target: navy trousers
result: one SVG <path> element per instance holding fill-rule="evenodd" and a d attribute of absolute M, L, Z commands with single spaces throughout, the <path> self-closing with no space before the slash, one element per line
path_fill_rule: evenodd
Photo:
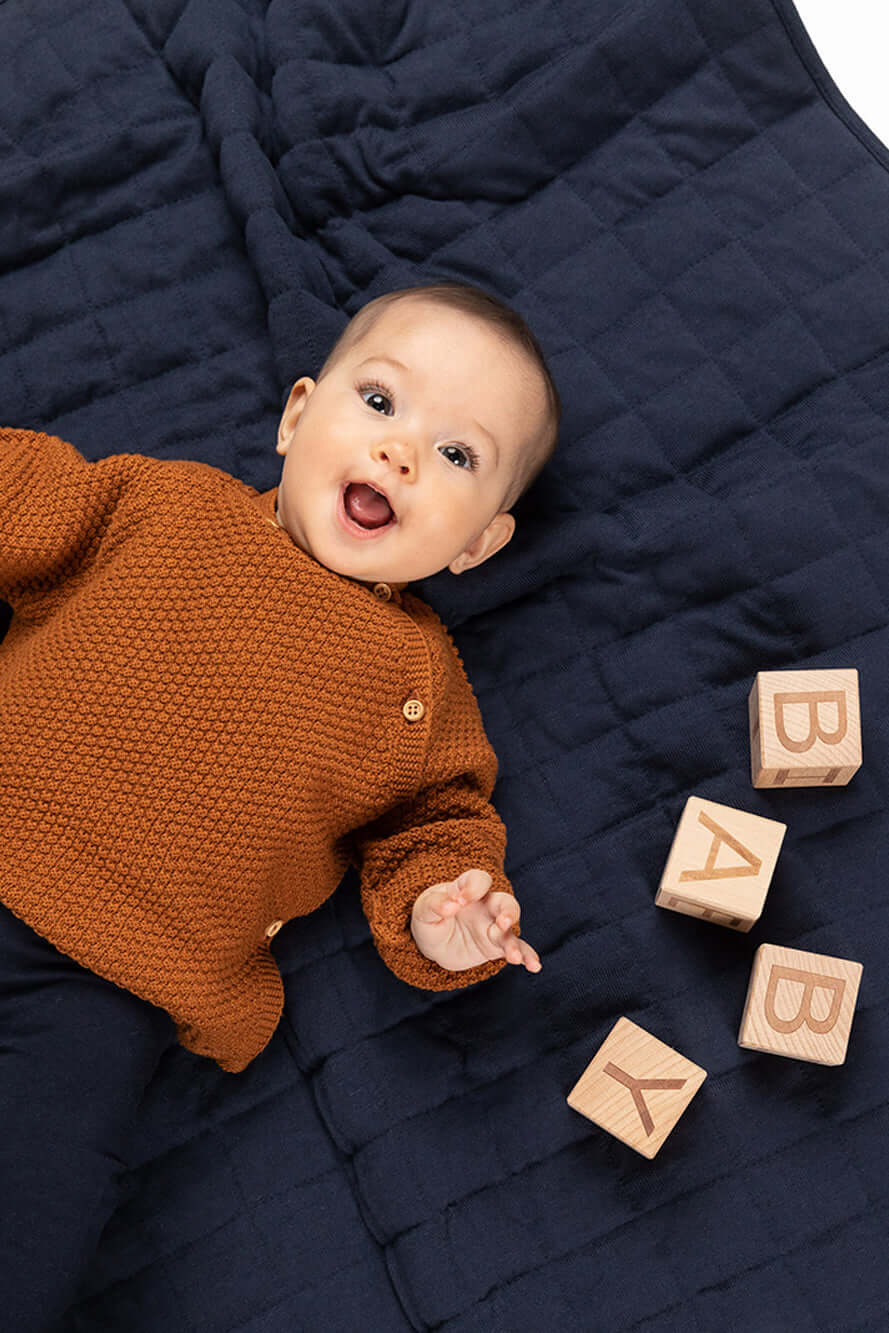
<path fill-rule="evenodd" d="M 73 1303 L 102 1231 L 116 1204 L 119 1177 L 126 1164 L 128 1139 L 139 1103 L 165 1049 L 176 1041 L 175 1026 L 168 1014 L 75 964 L 0 905 L 0 1326 L 16 1333 L 54 1333 L 68 1307 Z"/>

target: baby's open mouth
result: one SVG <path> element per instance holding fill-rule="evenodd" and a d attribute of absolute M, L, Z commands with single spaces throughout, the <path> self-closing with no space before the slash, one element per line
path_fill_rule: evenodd
<path fill-rule="evenodd" d="M 365 529 L 375 529 L 383 526 L 396 518 L 386 497 L 367 483 L 348 483 L 345 488 L 343 499 L 344 508 L 348 517 L 359 526 Z"/>

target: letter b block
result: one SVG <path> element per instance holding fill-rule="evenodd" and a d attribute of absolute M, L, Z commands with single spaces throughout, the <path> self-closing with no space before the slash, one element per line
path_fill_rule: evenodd
<path fill-rule="evenodd" d="M 571 1107 L 649 1159 L 655 1156 L 706 1077 L 706 1071 L 625 1017 L 620 1017 L 568 1096 L 567 1101 Z"/>
<path fill-rule="evenodd" d="M 862 763 L 858 678 L 855 668 L 758 672 L 748 700 L 751 750 L 751 775 L 754 788 L 846 785 Z"/>
<path fill-rule="evenodd" d="M 757 950 L 752 970 L 737 1043 L 746 1048 L 827 1065 L 839 1065 L 844 1062 L 863 967 L 859 962 L 767 944 Z"/>
<path fill-rule="evenodd" d="M 761 914 L 786 828 L 785 824 L 691 795 L 685 806 L 676 831 L 655 901 L 656 905 L 697 917 L 744 932 L 749 931 Z"/>

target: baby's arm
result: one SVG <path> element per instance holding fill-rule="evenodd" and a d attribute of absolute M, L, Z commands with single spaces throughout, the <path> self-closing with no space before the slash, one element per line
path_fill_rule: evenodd
<path fill-rule="evenodd" d="M 362 872 L 362 901 L 379 952 L 391 971 L 413 985 L 435 990 L 463 987 L 496 974 L 509 962 L 526 961 L 532 965 L 538 956 L 522 944 L 519 957 L 496 920 L 508 913 L 511 941 L 517 941 L 519 909 L 504 867 L 507 832 L 490 800 L 498 771 L 497 759 L 485 733 L 479 709 L 454 642 L 444 630 L 443 655 L 445 687 L 432 704 L 422 790 L 357 834 L 355 840 Z M 454 906 L 446 909 L 443 919 L 436 906 L 448 897 L 441 891 L 473 869 L 472 883 L 483 888 L 470 903 L 455 903 L 460 915 L 454 920 Z M 480 930 L 491 932 L 482 940 Z"/>
<path fill-rule="evenodd" d="M 389 969 L 407 983 L 430 990 L 460 988 L 495 975 L 507 963 L 503 953 L 477 965 L 453 970 L 427 957 L 418 946 L 412 929 L 414 904 L 427 889 L 455 879 L 474 866 L 488 871 L 491 892 L 514 897 L 503 867 L 506 839 L 504 827 L 475 776 L 463 773 L 447 782 L 435 784 L 352 836 L 360 869 L 362 903 L 378 951 Z"/>
<path fill-rule="evenodd" d="M 89 463 L 73 446 L 53 436 L 25 430 L 0 428 L 0 598 L 14 607 L 30 592 L 44 591 L 71 574 L 92 555 L 124 484 L 120 456 Z"/>

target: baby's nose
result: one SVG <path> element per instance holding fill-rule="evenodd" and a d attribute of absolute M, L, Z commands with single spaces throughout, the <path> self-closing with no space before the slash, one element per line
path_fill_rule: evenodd
<path fill-rule="evenodd" d="M 395 440 L 373 445 L 371 455 L 375 462 L 387 464 L 397 468 L 404 479 L 412 479 L 416 474 L 416 457 L 414 447 L 403 441 Z"/>

